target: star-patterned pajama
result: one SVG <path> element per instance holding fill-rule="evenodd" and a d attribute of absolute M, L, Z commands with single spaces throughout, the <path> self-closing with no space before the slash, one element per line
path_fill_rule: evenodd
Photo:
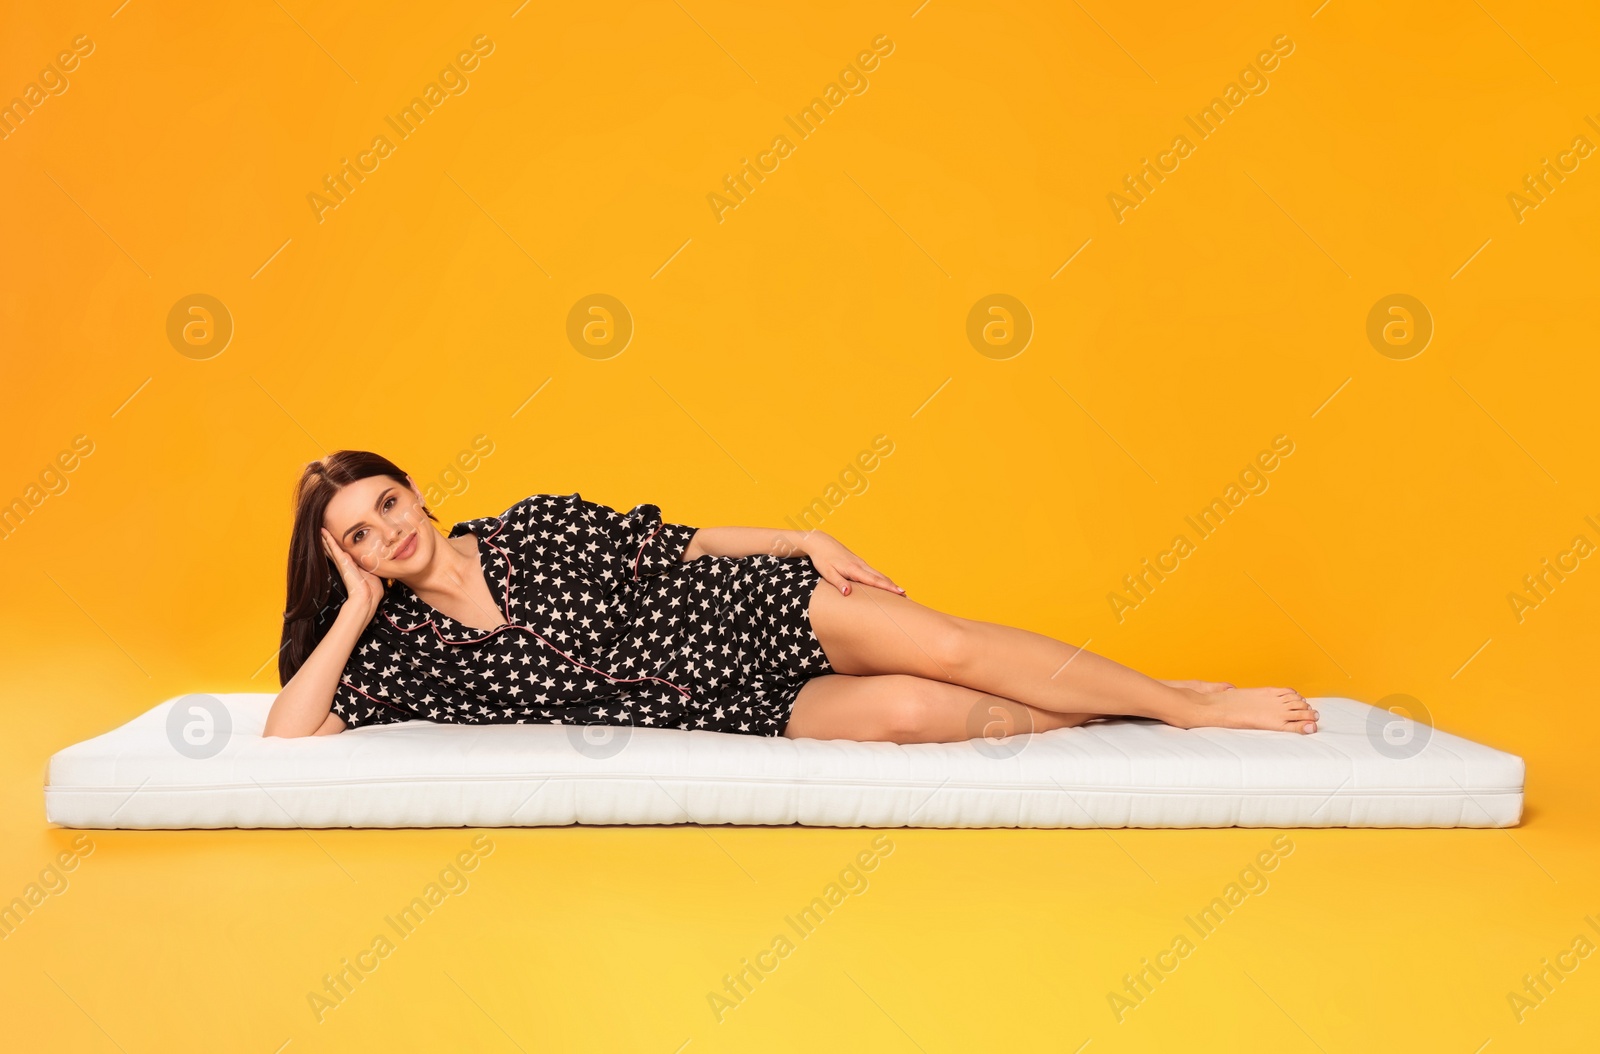
<path fill-rule="evenodd" d="M 833 672 L 811 625 L 807 603 L 822 577 L 806 555 L 680 558 L 697 528 L 663 521 L 658 506 L 644 503 L 624 514 L 575 494 L 527 496 L 501 514 L 454 523 L 448 535 L 476 534 L 483 572 L 504 623 L 490 633 L 454 621 L 421 600 L 399 580 L 392 581 L 344 668 L 331 708 L 350 728 L 416 719 L 453 723 L 532 723 L 629 725 L 781 736 L 801 686 L 812 677 Z"/>

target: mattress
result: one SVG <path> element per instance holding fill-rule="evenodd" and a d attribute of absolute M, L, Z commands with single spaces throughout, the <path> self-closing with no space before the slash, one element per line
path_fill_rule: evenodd
<path fill-rule="evenodd" d="M 1321 715 L 1317 734 L 1221 729 L 1182 730 L 1145 718 L 1115 718 L 1036 734 L 950 743 L 910 744 L 763 737 L 704 731 L 537 724 L 460 726 L 412 720 L 292 740 L 261 735 L 273 693 L 174 696 L 105 734 L 65 747 L 50 758 L 44 795 L 47 820 L 64 827 L 97 829 L 503 827 L 584 824 L 715 824 L 965 828 L 1422 827 L 1510 827 L 1521 819 L 1525 762 L 1515 756 L 1343 697 L 1310 700 Z"/>

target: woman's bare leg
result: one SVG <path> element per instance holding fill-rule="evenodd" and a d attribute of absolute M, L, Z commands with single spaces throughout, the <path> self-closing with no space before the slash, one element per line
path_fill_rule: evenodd
<path fill-rule="evenodd" d="M 956 684 L 1044 710 L 1062 713 L 1150 717 L 1181 728 L 1213 726 L 1315 732 L 1317 714 L 1293 688 L 1226 688 L 1210 691 L 1188 686 L 1190 682 L 1162 682 L 1082 648 L 1031 631 L 946 614 L 889 591 L 859 584 L 846 596 L 822 582 L 809 598 L 810 624 L 835 672 L 850 675 L 904 674 Z"/>
<path fill-rule="evenodd" d="M 783 735 L 788 738 L 842 739 L 904 743 L 956 742 L 974 739 L 996 739 L 1081 725 L 1094 715 L 1052 712 L 955 684 L 902 674 L 864 675 L 827 674 L 809 679 L 801 689 Z"/>

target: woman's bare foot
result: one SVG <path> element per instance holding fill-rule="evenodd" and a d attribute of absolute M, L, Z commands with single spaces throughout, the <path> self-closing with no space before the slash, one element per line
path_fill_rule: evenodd
<path fill-rule="evenodd" d="M 1184 688 L 1208 694 L 1235 688 L 1233 684 L 1226 682 L 1213 682 L 1197 680 L 1159 680 L 1160 683 L 1177 688 Z"/>
<path fill-rule="evenodd" d="M 1180 685 L 1174 685 L 1189 696 L 1189 705 L 1180 717 L 1165 722 L 1181 728 L 1217 727 L 1312 733 L 1316 731 L 1318 714 L 1298 692 L 1291 688 L 1270 687 L 1242 689 L 1228 688 L 1218 691 L 1204 691 Z"/>

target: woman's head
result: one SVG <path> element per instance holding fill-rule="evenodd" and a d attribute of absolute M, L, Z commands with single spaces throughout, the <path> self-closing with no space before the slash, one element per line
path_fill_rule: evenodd
<path fill-rule="evenodd" d="M 421 494 L 408 476 L 398 480 L 383 473 L 358 479 L 341 486 L 325 503 L 321 523 L 337 546 L 349 554 L 358 566 L 372 574 L 388 579 L 400 578 L 405 569 L 426 566 L 430 551 L 423 543 L 429 541 L 421 530 L 431 513 L 427 510 Z"/>
<path fill-rule="evenodd" d="M 342 450 L 307 464 L 296 486 L 290 542 L 284 627 L 279 655 L 280 684 L 286 684 L 312 652 L 345 598 L 341 576 L 323 548 L 322 529 L 363 569 L 382 578 L 393 579 L 408 568 L 423 568 L 431 561 L 439 536 L 437 530 L 424 530 L 427 520 L 436 520 L 411 478 L 390 460 L 366 451 Z M 409 551 L 399 560 L 395 556 L 401 547 Z"/>

